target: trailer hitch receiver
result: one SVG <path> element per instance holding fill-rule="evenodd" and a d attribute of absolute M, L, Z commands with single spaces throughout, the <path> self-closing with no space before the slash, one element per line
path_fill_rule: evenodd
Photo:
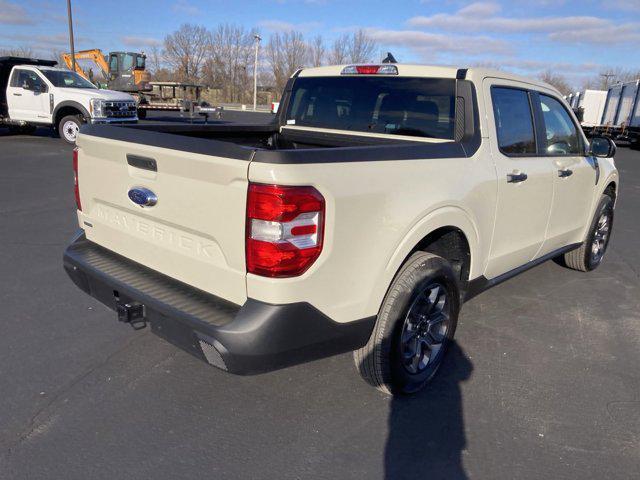
<path fill-rule="evenodd" d="M 117 302 L 116 307 L 117 314 L 119 322 L 129 323 L 136 331 L 145 327 L 147 322 L 144 315 L 144 305 L 137 302 Z"/>

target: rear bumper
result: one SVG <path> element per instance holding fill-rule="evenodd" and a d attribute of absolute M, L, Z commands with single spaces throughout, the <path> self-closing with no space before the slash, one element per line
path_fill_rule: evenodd
<path fill-rule="evenodd" d="M 137 303 L 144 305 L 144 319 L 150 326 L 153 332 L 171 343 L 214 366 L 235 374 L 251 374 L 269 371 L 356 349 L 368 342 L 376 317 L 345 323 L 335 322 L 308 303 L 274 305 L 250 299 L 241 307 L 177 281 L 116 254 L 87 240 L 81 230 L 74 240 L 65 251 L 63 261 L 66 272 L 78 287 L 115 311 L 118 304 Z"/>

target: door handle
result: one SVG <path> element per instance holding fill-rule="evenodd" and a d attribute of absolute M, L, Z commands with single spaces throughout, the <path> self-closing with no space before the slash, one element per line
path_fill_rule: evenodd
<path fill-rule="evenodd" d="M 22 94 L 20 93 L 13 93 L 13 96 L 22 96 Z"/>
<path fill-rule="evenodd" d="M 558 171 L 558 176 L 561 178 L 563 178 L 571 176 L 573 173 L 573 171 L 569 169 L 561 169 L 559 170 Z"/>
<path fill-rule="evenodd" d="M 516 172 L 507 175 L 507 182 L 510 183 L 519 183 L 525 181 L 528 177 L 526 173 L 514 173 Z"/>

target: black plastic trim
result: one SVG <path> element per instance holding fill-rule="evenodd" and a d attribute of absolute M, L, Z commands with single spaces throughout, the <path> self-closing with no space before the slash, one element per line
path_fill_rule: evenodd
<path fill-rule="evenodd" d="M 127 126 L 127 128 L 180 135 L 204 137 L 209 134 L 214 135 L 220 133 L 226 134 L 233 133 L 249 134 L 256 133 L 260 134 L 277 133 L 278 127 L 272 120 L 270 123 L 262 124 L 240 123 L 222 123 L 192 124 L 158 123 L 145 122 Z"/>
<path fill-rule="evenodd" d="M 181 135 L 169 135 L 165 133 L 180 133 L 181 127 L 191 127 L 191 125 L 118 125 L 86 124 L 81 126 L 80 133 L 86 135 L 114 140 L 163 148 L 198 154 L 220 156 L 249 161 L 255 149 L 212 139 L 199 138 Z"/>
<path fill-rule="evenodd" d="M 364 146 L 348 147 L 287 150 L 257 150 L 253 161 L 261 163 L 292 164 L 360 162 L 404 160 L 438 158 L 458 158 L 467 156 L 461 144 L 452 141 L 437 143 L 403 141 L 393 144 L 380 144 Z"/>
<path fill-rule="evenodd" d="M 218 367 L 237 374 L 251 374 L 269 371 L 357 349 L 368 341 L 375 323 L 375 316 L 346 323 L 335 322 L 307 302 L 278 305 L 269 304 L 250 298 L 241 307 L 168 277 L 108 250 L 86 239 L 81 229 L 65 252 L 63 259 L 64 268 L 74 283 L 81 289 L 115 311 L 119 304 L 144 305 L 144 320 L 149 323 L 153 332 L 193 355 Z"/>
<path fill-rule="evenodd" d="M 458 80 L 456 83 L 456 97 L 460 99 L 464 108 L 464 112 L 456 112 L 456 121 L 460 115 L 464 124 L 463 136 L 460 141 L 467 156 L 470 157 L 474 155 L 480 147 L 482 141 L 480 125 L 479 112 L 476 91 L 475 87 L 472 82 L 465 80 Z"/>
<path fill-rule="evenodd" d="M 130 166 L 150 171 L 157 172 L 157 163 L 155 159 L 131 154 L 126 154 L 127 162 Z"/>
<path fill-rule="evenodd" d="M 581 243 L 575 243 L 556 250 L 503 274 L 491 279 L 481 276 L 469 281 L 466 291 L 464 301 L 468 301 L 483 292 L 499 284 L 549 260 L 580 247 Z"/>

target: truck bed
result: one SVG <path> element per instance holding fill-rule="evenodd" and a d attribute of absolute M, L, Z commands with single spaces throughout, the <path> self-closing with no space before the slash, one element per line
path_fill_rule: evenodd
<path fill-rule="evenodd" d="M 431 141 L 370 136 L 282 128 L 275 122 L 268 124 L 160 124 L 86 125 L 81 128 L 81 133 L 90 136 L 180 151 L 268 163 L 315 163 L 412 159 L 419 158 L 455 158 L 472 156 L 479 142 L 479 135 L 469 141 L 460 142 L 435 140 Z"/>

